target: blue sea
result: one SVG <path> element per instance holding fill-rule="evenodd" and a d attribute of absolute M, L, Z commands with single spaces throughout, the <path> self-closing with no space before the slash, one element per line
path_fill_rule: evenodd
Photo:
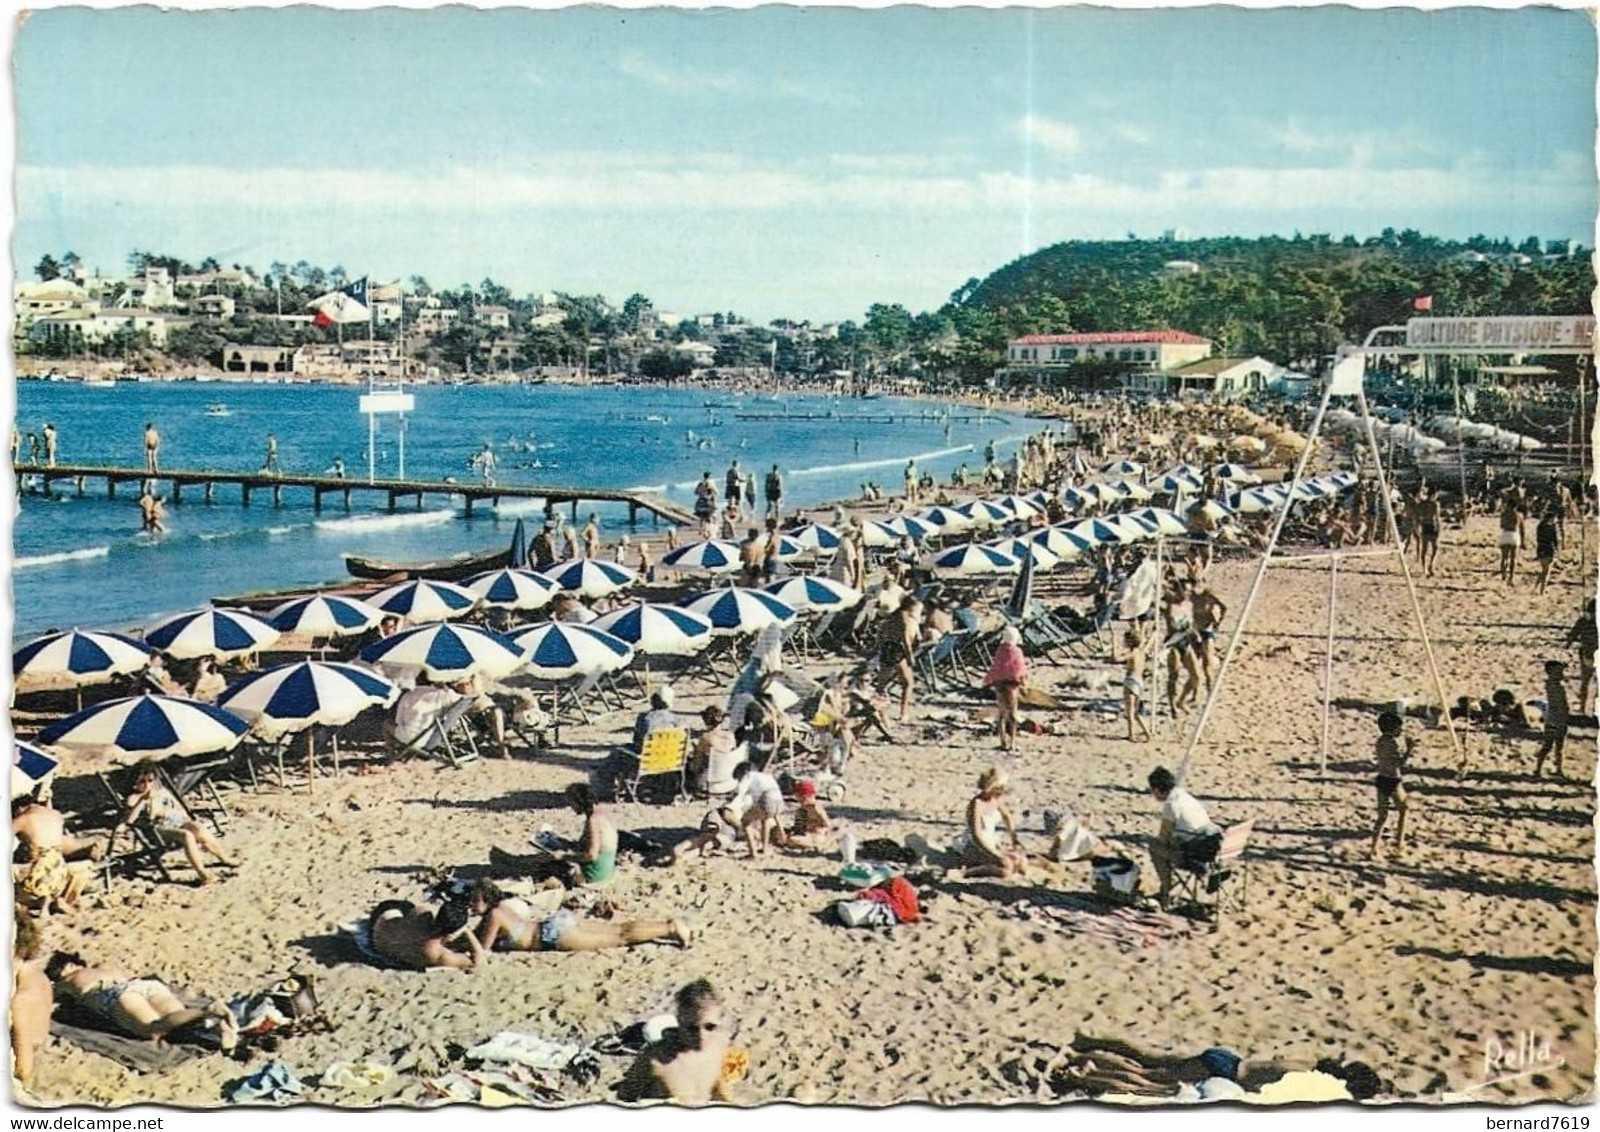
<path fill-rule="evenodd" d="M 408 478 L 473 479 L 468 460 L 487 443 L 495 447 L 499 483 L 645 488 L 689 507 L 695 480 L 708 469 L 719 486 L 732 459 L 760 480 L 774 462 L 784 473 L 788 502 L 808 505 L 856 495 L 868 479 L 897 492 L 907 458 L 944 480 L 963 461 L 978 469 L 988 440 L 1008 454 L 1030 429 L 1016 418 L 963 423 L 931 418 L 944 407 L 924 401 L 835 399 L 819 395 L 745 396 L 646 387 L 422 386 L 405 427 L 405 470 Z M 154 537 L 141 533 L 136 484 L 122 484 L 116 500 L 107 500 L 103 483 L 89 482 L 84 498 L 59 481 L 53 498 L 23 494 L 15 527 L 13 587 L 17 641 L 54 627 L 137 627 L 220 596 L 343 580 L 342 553 L 401 560 L 426 559 L 504 546 L 519 515 L 537 524 L 544 506 L 536 498 L 477 506 L 470 520 L 440 497 L 425 500 L 425 510 L 388 513 L 382 493 L 354 493 L 351 512 L 331 495 L 318 515 L 306 489 L 286 488 L 281 509 L 260 491 L 244 509 L 236 487 L 220 486 L 210 506 L 194 487 L 168 513 L 168 534 Z M 153 421 L 161 433 L 163 467 L 259 471 L 269 430 L 276 433 L 284 471 L 322 473 L 341 457 L 352 480 L 367 477 L 367 431 L 354 388 L 202 383 L 121 383 L 109 388 L 26 380 L 17 384 L 19 429 L 24 437 L 50 420 L 59 432 L 59 461 L 141 467 L 143 423 Z M 398 474 L 397 421 L 380 417 L 376 472 L 380 479 Z M 625 505 L 597 509 L 607 543 L 630 531 Z M 835 413 L 830 420 L 740 421 L 739 413 Z M 888 414 L 930 417 L 888 424 L 851 419 Z M 207 415 L 207 405 L 221 402 L 229 415 Z M 651 533 L 651 519 L 641 514 L 639 532 Z"/>

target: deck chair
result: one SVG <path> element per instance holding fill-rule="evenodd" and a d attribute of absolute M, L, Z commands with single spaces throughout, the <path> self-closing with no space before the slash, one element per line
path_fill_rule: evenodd
<path fill-rule="evenodd" d="M 1248 871 L 1243 855 L 1253 830 L 1253 818 L 1230 826 L 1211 842 L 1212 849 L 1196 846 L 1201 851 L 1176 863 L 1173 872 L 1174 893 L 1180 903 L 1192 905 L 1203 912 L 1209 905 L 1214 921 L 1220 926 L 1223 913 L 1229 909 L 1243 909 L 1247 893 Z"/>
<path fill-rule="evenodd" d="M 161 835 L 147 814 L 127 828 L 131 843 L 126 849 L 118 849 L 122 837 L 113 834 L 107 853 L 100 862 L 102 883 L 109 890 L 114 874 L 120 872 L 130 876 L 153 868 L 165 882 L 171 882 L 174 877 L 164 861 L 169 853 L 182 851 L 180 843 Z M 109 773 L 100 773 L 95 776 L 112 807 L 121 815 L 125 794 L 116 790 Z M 181 795 L 176 795 L 186 814 L 193 818 Z M 167 776 L 162 775 L 163 785 Z"/>
<path fill-rule="evenodd" d="M 673 782 L 672 802 L 687 799 L 685 775 L 690 742 L 687 730 L 679 728 L 661 728 L 650 732 L 644 738 L 636 769 L 630 774 L 623 775 L 618 784 L 621 792 L 629 801 L 639 802 L 641 787 L 647 779 L 668 778 Z"/>
<path fill-rule="evenodd" d="M 942 690 L 941 676 L 949 677 L 952 684 L 958 687 L 970 684 L 971 680 L 962 659 L 962 650 L 967 643 L 967 631 L 958 629 L 947 634 L 931 644 L 918 649 L 912 659 L 914 671 L 918 679 L 929 693 L 937 693 Z"/>
<path fill-rule="evenodd" d="M 438 715 L 416 736 L 409 740 L 404 739 L 390 727 L 387 733 L 396 759 L 402 760 L 415 755 L 441 759 L 456 768 L 478 759 L 480 755 L 466 718 L 474 707 L 472 699 L 464 698 Z"/>

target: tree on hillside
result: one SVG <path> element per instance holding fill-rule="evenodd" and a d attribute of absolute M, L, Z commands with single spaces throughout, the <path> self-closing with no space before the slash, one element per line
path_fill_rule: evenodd
<path fill-rule="evenodd" d="M 678 350 L 656 349 L 647 352 L 638 359 L 638 371 L 640 375 L 655 380 L 670 380 L 688 376 L 693 370 L 691 358 Z"/>
<path fill-rule="evenodd" d="M 644 313 L 650 307 L 650 301 L 643 294 L 635 292 L 625 300 L 622 310 L 622 328 L 630 333 L 636 333 L 640 330 Z"/>
<path fill-rule="evenodd" d="M 61 277 L 61 266 L 55 258 L 47 253 L 40 260 L 34 270 L 40 281 L 47 282 Z"/>

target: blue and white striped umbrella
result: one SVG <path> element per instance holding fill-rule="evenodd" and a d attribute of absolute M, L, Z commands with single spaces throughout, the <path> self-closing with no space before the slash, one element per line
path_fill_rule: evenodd
<path fill-rule="evenodd" d="M 967 517 L 974 527 L 989 527 L 1010 523 L 1015 519 L 1014 515 L 1006 509 L 991 501 L 985 500 L 976 500 L 960 506 L 955 509 Z"/>
<path fill-rule="evenodd" d="M 1217 478 L 1236 484 L 1243 485 L 1257 484 L 1261 482 L 1259 476 L 1245 466 L 1229 462 L 1225 462 L 1213 466 L 1212 471 Z"/>
<path fill-rule="evenodd" d="M 972 519 L 954 507 L 936 506 L 922 513 L 919 517 L 921 521 L 932 525 L 940 535 L 952 535 L 964 532 L 972 526 Z"/>
<path fill-rule="evenodd" d="M 806 554 L 810 552 L 810 548 L 802 544 L 788 534 L 779 533 L 776 556 L 781 561 L 788 561 Z"/>
<path fill-rule="evenodd" d="M 484 606 L 513 610 L 532 611 L 548 605 L 560 591 L 560 587 L 544 575 L 528 569 L 503 568 L 474 576 L 465 581 L 464 586 L 477 595 Z"/>
<path fill-rule="evenodd" d="M 15 681 L 32 686 L 79 687 L 108 681 L 117 676 L 136 673 L 147 667 L 152 651 L 139 641 L 118 634 L 74 629 L 37 638 L 13 653 L 13 673 Z"/>
<path fill-rule="evenodd" d="M 1011 573 L 1019 569 L 1020 563 L 1017 558 L 993 547 L 981 544 L 969 543 L 946 549 L 931 556 L 927 561 L 928 568 L 940 575 L 955 577 Z"/>
<path fill-rule="evenodd" d="M 1180 464 L 1164 473 L 1152 485 L 1167 493 L 1200 491 L 1203 487 L 1202 473 L 1186 464 Z"/>
<path fill-rule="evenodd" d="M 1155 537 L 1159 531 L 1159 525 L 1154 521 L 1147 521 L 1137 518 L 1134 513 L 1127 512 L 1104 517 L 1106 523 L 1126 536 L 1126 540 L 1130 542 L 1142 541 Z"/>
<path fill-rule="evenodd" d="M 863 543 L 870 548 L 896 547 L 903 538 L 909 537 L 915 542 L 937 533 L 937 528 L 916 518 L 900 515 L 888 519 L 867 521 L 863 527 Z"/>
<path fill-rule="evenodd" d="M 1119 501 L 1131 500 L 1141 502 L 1149 500 L 1153 493 L 1141 483 L 1125 478 L 1111 481 L 1104 485 L 1107 490 L 1113 493 Z"/>
<path fill-rule="evenodd" d="M 398 698 L 399 689 L 388 680 L 367 669 L 350 664 L 303 661 L 251 674 L 229 686 L 218 698 L 218 704 L 249 722 L 257 733 L 268 738 L 297 733 L 313 726 L 338 727 L 350 722 L 370 706 L 388 706 Z"/>
<path fill-rule="evenodd" d="M 1080 511 L 1099 502 L 1097 495 L 1091 495 L 1083 488 L 1074 486 L 1064 489 L 1061 497 L 1064 505 L 1071 511 Z"/>
<path fill-rule="evenodd" d="M 796 611 L 819 609 L 843 609 L 855 606 L 863 597 L 860 591 L 827 577 L 802 575 L 781 580 L 763 587 L 764 591 Z"/>
<path fill-rule="evenodd" d="M 480 595 L 465 587 L 448 581 L 428 579 L 415 579 L 394 585 L 375 594 L 370 600 L 371 604 L 385 613 L 394 615 L 414 624 L 452 619 L 470 613 L 479 603 Z"/>
<path fill-rule="evenodd" d="M 369 646 L 360 653 L 362 659 L 388 667 L 421 671 L 434 681 L 445 682 L 481 675 L 489 679 L 498 679 L 515 671 L 526 662 L 526 653 L 515 641 L 504 635 L 474 626 L 437 623 L 425 625 L 402 631 Z"/>
<path fill-rule="evenodd" d="M 1026 496 L 1012 494 L 995 498 L 987 501 L 996 505 L 1009 512 L 1010 516 L 1016 519 L 1026 520 L 1042 513 L 1042 509 Z"/>
<path fill-rule="evenodd" d="M 1034 539 L 1014 538 L 1007 537 L 984 544 L 1010 556 L 1020 563 L 1026 558 L 1032 558 L 1035 570 L 1048 570 L 1059 564 L 1062 560 L 1044 544 Z"/>
<path fill-rule="evenodd" d="M 1188 529 L 1181 517 L 1170 509 L 1148 507 L 1141 510 L 1130 513 L 1131 517 L 1150 528 L 1157 534 L 1167 536 L 1181 536 L 1188 533 Z"/>
<path fill-rule="evenodd" d="M 1030 540 L 1046 548 L 1059 561 L 1073 559 L 1094 548 L 1095 543 L 1071 532 L 1066 525 L 1057 525 L 1035 532 Z"/>
<path fill-rule="evenodd" d="M 593 626 L 567 622 L 547 622 L 517 631 L 512 638 L 528 655 L 527 674 L 541 679 L 556 680 L 614 672 L 626 667 L 634 658 L 634 649 L 629 643 Z"/>
<path fill-rule="evenodd" d="M 637 652 L 648 655 L 694 655 L 710 644 L 713 635 L 710 621 L 701 615 L 674 605 L 641 603 L 626 606 L 599 617 L 591 626 L 633 646 Z"/>
<path fill-rule="evenodd" d="M 1359 477 L 1355 472 L 1348 470 L 1340 470 L 1330 474 L 1325 478 L 1336 487 L 1342 489 L 1353 486 L 1358 482 Z"/>
<path fill-rule="evenodd" d="M 364 601 L 342 596 L 320 594 L 290 601 L 272 610 L 266 617 L 267 622 L 282 633 L 319 638 L 359 635 L 378 623 L 385 614 Z"/>
<path fill-rule="evenodd" d="M 14 745 L 14 759 L 11 777 L 11 797 L 15 799 L 32 792 L 52 775 L 59 766 L 59 760 L 36 747 L 18 740 Z"/>
<path fill-rule="evenodd" d="M 197 755 L 232 749 L 249 730 L 244 720 L 217 706 L 183 698 L 149 694 L 101 703 L 70 715 L 41 731 L 36 740 L 41 746 L 101 751 L 116 755 L 152 758 L 177 755 Z"/>
<path fill-rule="evenodd" d="M 793 607 L 764 591 L 736 586 L 684 599 L 679 605 L 708 618 L 716 635 L 751 634 L 774 624 L 784 625 L 796 616 Z"/>
<path fill-rule="evenodd" d="M 841 540 L 839 532 L 829 526 L 818 523 L 811 523 L 802 526 L 788 533 L 785 537 L 791 539 L 803 549 L 812 551 L 835 550 L 839 545 Z"/>
<path fill-rule="evenodd" d="M 1144 471 L 1143 465 L 1134 461 L 1126 459 L 1121 459 L 1103 465 L 1099 470 L 1102 475 L 1123 477 L 1128 476 L 1141 476 Z"/>
<path fill-rule="evenodd" d="M 146 632 L 144 641 L 173 659 L 189 659 L 207 656 L 223 659 L 251 654 L 276 642 L 281 635 L 279 630 L 260 618 L 242 611 L 210 608 L 183 614 L 165 621 Z"/>
<path fill-rule="evenodd" d="M 1282 506 L 1286 494 L 1267 487 L 1253 487 L 1229 496 L 1229 505 L 1234 511 L 1244 514 L 1267 513 L 1275 510 Z"/>
<path fill-rule="evenodd" d="M 637 581 L 637 575 L 628 568 L 598 559 L 584 558 L 560 563 L 543 571 L 544 576 L 555 582 L 562 590 L 591 598 L 605 597 L 629 587 Z"/>
<path fill-rule="evenodd" d="M 1096 544 L 1128 543 L 1134 540 L 1130 533 L 1100 518 L 1094 518 L 1079 522 L 1067 529 L 1069 533 Z"/>
<path fill-rule="evenodd" d="M 1298 501 L 1316 501 L 1325 499 L 1339 492 L 1315 480 L 1306 480 L 1293 487 L 1294 498 Z M 1286 484 L 1274 485 L 1282 490 L 1287 490 L 1290 486 Z"/>
<path fill-rule="evenodd" d="M 662 556 L 661 565 L 665 568 L 682 571 L 695 571 L 716 574 L 737 571 L 740 566 L 740 545 L 722 540 L 706 540 L 691 543 L 675 549 Z"/>

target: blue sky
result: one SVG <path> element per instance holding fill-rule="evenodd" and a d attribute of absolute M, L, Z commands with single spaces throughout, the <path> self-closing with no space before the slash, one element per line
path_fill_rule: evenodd
<path fill-rule="evenodd" d="M 305 8 L 172 14 L 143 9 L 37 11 L 17 33 L 18 192 L 14 252 L 24 275 L 42 253 L 70 249 L 114 274 L 134 247 L 257 265 L 302 258 L 384 278 L 422 273 L 437 287 L 493 277 L 515 288 L 647 293 L 661 309 L 832 319 L 857 316 L 874 300 L 933 308 L 965 280 L 1055 240 L 1153 234 L 1374 233 L 1387 225 L 1453 236 L 1570 237 L 1593 242 L 1596 38 L 1585 14 L 1558 10 L 1029 10 L 481 11 L 330 11 Z"/>

